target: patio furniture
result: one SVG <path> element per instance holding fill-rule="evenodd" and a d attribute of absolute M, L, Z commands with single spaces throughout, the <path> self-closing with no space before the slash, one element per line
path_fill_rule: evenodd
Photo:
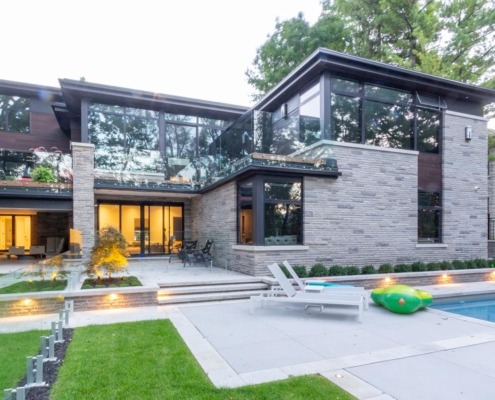
<path fill-rule="evenodd" d="M 211 248 L 213 244 L 213 240 L 207 240 L 205 245 L 202 249 L 196 250 L 195 248 L 191 249 L 185 249 L 184 254 L 184 268 L 188 262 L 189 266 L 193 263 L 204 263 L 206 267 L 212 266 Z"/>
<path fill-rule="evenodd" d="M 9 260 L 11 256 L 14 255 L 18 258 L 25 255 L 25 248 L 22 246 L 10 246 L 8 251 L 6 254 L 6 255 Z"/>
<path fill-rule="evenodd" d="M 297 284 L 300 290 L 307 292 L 323 292 L 327 293 L 330 291 L 343 295 L 348 294 L 353 295 L 357 293 L 363 295 L 365 300 L 365 304 L 364 304 L 366 311 L 369 307 L 369 298 L 364 287 L 360 287 L 329 282 L 322 279 L 320 280 L 307 280 L 304 283 L 300 278 L 287 260 L 284 260 L 283 264 Z"/>
<path fill-rule="evenodd" d="M 287 297 L 278 296 L 271 293 L 257 295 L 250 298 L 251 304 L 251 312 L 253 312 L 254 304 L 259 302 L 263 306 L 268 302 L 274 302 L 290 304 L 304 304 L 306 309 L 315 306 L 319 307 L 321 312 L 327 306 L 343 306 L 356 307 L 358 310 L 358 322 L 362 322 L 363 310 L 365 308 L 366 300 L 365 296 L 360 293 L 349 294 L 349 293 L 343 294 L 339 292 L 327 291 L 317 292 L 319 293 L 296 291 L 292 284 L 282 271 L 277 263 L 268 265 L 268 267 Z"/>
<path fill-rule="evenodd" d="M 63 247 L 65 242 L 65 238 L 61 237 L 47 237 L 46 254 L 48 256 L 53 256 L 62 253 Z"/>
<path fill-rule="evenodd" d="M 37 257 L 43 258 L 46 257 L 45 248 L 46 247 L 42 245 L 40 246 L 31 246 L 27 255 Z"/>

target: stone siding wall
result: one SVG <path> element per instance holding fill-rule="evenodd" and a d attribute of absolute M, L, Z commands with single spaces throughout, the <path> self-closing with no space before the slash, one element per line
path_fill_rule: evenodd
<path fill-rule="evenodd" d="M 73 228 L 81 231 L 82 241 L 82 256 L 84 260 L 89 259 L 90 252 L 95 240 L 95 227 L 94 172 L 94 145 L 83 143 L 72 143 L 73 171 Z"/>
<path fill-rule="evenodd" d="M 208 239 L 215 241 L 212 248 L 213 264 L 218 267 L 228 268 L 240 271 L 244 269 L 248 274 L 253 265 L 249 264 L 244 267 L 240 266 L 233 253 L 232 247 L 236 242 L 236 228 L 237 224 L 236 217 L 236 186 L 235 182 L 231 182 L 201 196 L 193 198 L 192 205 L 192 237 L 198 240 L 198 246 L 202 247 Z"/>
<path fill-rule="evenodd" d="M 122 289 L 119 290 L 96 293 L 85 292 L 71 293 L 63 292 L 27 293 L 15 295 L 4 295 L 0 296 L 0 317 L 30 315 L 49 314 L 58 313 L 59 310 L 64 308 L 65 301 L 74 301 L 74 312 L 91 310 L 134 307 L 147 306 L 153 306 L 158 304 L 157 295 L 158 289 L 149 289 L 126 291 Z"/>
<path fill-rule="evenodd" d="M 458 259 L 487 258 L 487 204 L 488 188 L 487 157 L 488 145 L 486 120 L 448 112 L 445 117 L 443 148 L 444 153 L 443 168 L 443 240 L 449 246 L 445 251 L 444 259 Z M 466 126 L 471 126 L 473 131 L 472 140 L 467 143 L 464 131 Z"/>

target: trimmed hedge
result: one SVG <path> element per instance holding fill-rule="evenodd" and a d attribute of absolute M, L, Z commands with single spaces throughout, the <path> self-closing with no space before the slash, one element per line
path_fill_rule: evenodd
<path fill-rule="evenodd" d="M 388 263 L 381 264 L 378 268 L 370 264 L 361 268 L 354 266 L 347 266 L 333 265 L 327 268 L 321 263 L 314 264 L 309 270 L 303 265 L 294 265 L 293 268 L 299 277 L 315 277 L 334 276 L 357 275 L 366 275 L 380 273 L 380 274 L 391 273 L 416 272 L 465 269 L 488 268 L 495 268 L 495 261 L 480 258 L 469 260 L 456 260 L 450 261 L 428 262 L 427 263 L 418 261 L 410 264 L 402 263 L 395 265 Z M 285 267 L 280 265 L 286 276 L 291 277 Z"/>

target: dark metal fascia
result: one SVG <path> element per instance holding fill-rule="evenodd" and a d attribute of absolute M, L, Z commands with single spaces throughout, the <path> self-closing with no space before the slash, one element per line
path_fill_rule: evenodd
<path fill-rule="evenodd" d="M 62 95 L 60 88 L 18 82 L 5 80 L 0 80 L 0 93 L 2 94 L 16 96 L 14 95 L 41 99 L 45 101 L 52 102 L 61 101 Z"/>
<path fill-rule="evenodd" d="M 306 170 L 294 168 L 289 169 L 285 167 L 267 166 L 253 165 L 249 165 L 244 168 L 228 176 L 201 189 L 200 194 L 204 194 L 213 190 L 229 182 L 240 178 L 244 178 L 251 175 L 262 173 L 274 174 L 279 175 L 302 177 L 307 176 L 326 177 L 336 179 L 343 174 L 337 171 L 310 170 Z"/>

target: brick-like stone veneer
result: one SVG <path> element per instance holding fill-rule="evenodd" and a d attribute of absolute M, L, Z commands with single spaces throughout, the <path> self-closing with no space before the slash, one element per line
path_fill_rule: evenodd
<path fill-rule="evenodd" d="M 71 145 L 72 149 L 73 165 L 73 221 L 74 229 L 81 231 L 82 243 L 82 256 L 84 260 L 89 259 L 90 252 L 95 240 L 95 227 L 94 172 L 94 145 L 85 143 L 73 143 Z"/>
<path fill-rule="evenodd" d="M 134 288 L 122 289 L 111 290 L 95 290 L 89 289 L 85 291 L 73 292 L 55 292 L 29 293 L 10 295 L 0 295 L 0 317 L 45 314 L 55 313 L 64 308 L 65 301 L 73 300 L 74 304 L 74 311 L 87 311 L 91 310 L 134 307 L 157 305 L 157 288 Z"/>
<path fill-rule="evenodd" d="M 236 243 L 236 186 L 235 182 L 231 182 L 212 191 L 192 199 L 192 237 L 197 238 L 200 246 L 204 244 L 208 238 L 215 241 L 212 248 L 213 264 L 218 267 L 229 268 L 240 272 L 249 273 L 252 268 L 251 264 L 244 266 L 237 261 L 236 256 L 232 250 L 232 246 Z"/>
<path fill-rule="evenodd" d="M 418 153 L 414 151 L 393 150 L 370 146 L 334 142 L 333 152 L 343 176 L 336 179 L 304 177 L 304 246 L 257 247 L 236 245 L 236 187 L 232 182 L 193 200 L 193 236 L 215 239 L 214 261 L 217 266 L 227 266 L 231 269 L 251 275 L 267 275 L 266 264 L 287 259 L 292 263 L 305 265 L 309 268 L 314 264 L 363 266 L 368 264 L 424 262 L 461 259 L 487 258 L 487 233 L 486 212 L 488 191 L 486 166 L 487 154 L 487 127 L 484 119 L 447 111 L 444 118 L 442 141 L 443 155 L 442 169 L 443 179 L 443 242 L 439 244 L 418 244 L 417 233 Z M 473 130 L 473 139 L 465 142 L 464 127 L 470 125 Z"/>

